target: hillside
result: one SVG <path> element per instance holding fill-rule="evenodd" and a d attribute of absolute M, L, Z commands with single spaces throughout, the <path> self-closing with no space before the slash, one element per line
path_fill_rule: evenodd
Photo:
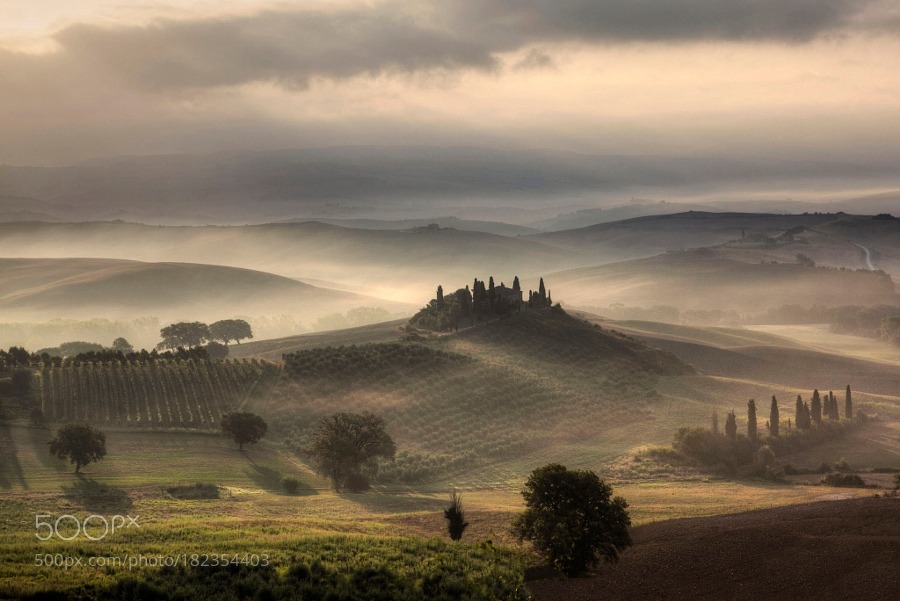
<path fill-rule="evenodd" d="M 470 282 L 471 273 L 537 274 L 595 262 L 591 258 L 524 239 L 453 229 L 430 230 L 425 228 L 400 231 L 356 229 L 314 222 L 225 227 L 159 227 L 117 222 L 64 224 L 30 223 L 0 223 L 0 256 L 42 258 L 65 256 L 101 257 L 153 262 L 187 262 L 252 269 L 303 280 L 307 278 L 348 283 L 373 295 L 396 300 L 425 297 L 435 289 L 434 274 L 441 273 L 447 282 Z"/>
<path fill-rule="evenodd" d="M 527 311 L 424 344 L 403 342 L 306 349 L 285 358 L 284 378 L 268 400 L 255 409 L 271 418 L 292 447 L 302 448 L 319 418 L 336 411 L 372 411 L 384 417 L 400 451 L 396 464 L 388 468 L 388 477 L 407 482 L 453 479 L 458 482 L 504 481 L 521 477 L 529 465 L 546 457 L 548 452 L 562 453 L 567 446 L 587 444 L 614 429 L 647 422 L 662 399 L 655 387 L 661 377 L 690 373 L 690 369 L 670 355 L 598 329 L 557 310 Z M 606 441 L 593 450 L 595 457 L 626 450 Z"/>
<path fill-rule="evenodd" d="M 900 579 L 896 578 L 895 569 L 900 562 L 900 500 L 865 499 L 813 503 L 731 515 L 668 521 L 640 526 L 632 531 L 634 546 L 624 552 L 618 564 L 601 566 L 598 576 L 563 581 L 543 580 L 529 583 L 528 587 L 538 601 L 580 601 L 609 598 L 625 601 L 664 598 L 670 600 L 766 599 L 775 601 L 900 599 Z"/>
<path fill-rule="evenodd" d="M 155 263 L 102 259 L 0 259 L 0 308 L 6 320 L 46 320 L 52 318 L 87 318 L 101 316 L 120 319 L 133 319 L 150 315 L 164 319 L 193 319 L 208 322 L 241 314 L 265 314 L 302 313 L 306 319 L 363 305 L 396 308 L 394 304 L 358 295 L 315 287 L 292 279 L 258 271 L 219 266 L 183 263 Z"/>
<path fill-rule="evenodd" d="M 567 304 L 602 308 L 617 303 L 629 306 L 650 307 L 656 305 L 669 305 L 681 310 L 722 310 L 754 315 L 764 313 L 768 308 L 791 304 L 828 306 L 881 304 L 898 305 L 900 300 L 890 276 L 861 270 L 855 271 L 806 266 L 755 250 L 717 248 L 673 252 L 648 258 L 548 274 L 544 276 L 555 298 L 565 299 Z"/>

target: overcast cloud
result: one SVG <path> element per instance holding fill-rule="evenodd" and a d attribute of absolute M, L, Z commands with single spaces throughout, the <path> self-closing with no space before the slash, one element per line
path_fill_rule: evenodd
<path fill-rule="evenodd" d="M 762 58 L 749 68 L 740 62 L 758 48 L 773 58 L 773 86 L 787 63 L 797 65 L 793 77 L 817 77 L 803 110 L 833 115 L 829 127 L 840 127 L 842 108 L 825 99 L 840 97 L 841 75 L 823 71 L 804 47 L 830 43 L 845 78 L 860 78 L 852 69 L 877 72 L 868 91 L 857 82 L 847 106 L 881 120 L 885 97 L 897 92 L 898 79 L 880 76 L 886 59 L 877 53 L 897 48 L 900 7 L 887 0 L 411 0 L 405 1 L 319 4 L 314 8 L 253 4 L 238 14 L 219 14 L 206 8 L 168 13 L 161 9 L 140 20 L 73 22 L 47 34 L 52 50 L 38 53 L 18 51 L 11 42 L 0 53 L 0 125 L 6 134 L 0 144 L 0 162 L 57 162 L 105 154 L 178 151 L 195 130 L 206 138 L 190 141 L 191 150 L 265 146 L 253 130 L 290 132 L 271 140 L 277 146 L 319 144 L 326 135 L 304 137 L 304 132 L 326 132 L 330 122 L 344 143 L 412 142 L 417 135 L 438 143 L 472 134 L 472 142 L 536 145 L 551 129 L 556 147 L 588 150 L 581 136 L 628 129 L 628 106 L 653 94 L 661 99 L 640 123 L 677 119 L 680 127 L 698 117 L 672 109 L 685 89 L 662 90 L 653 70 L 666 78 L 672 64 L 685 64 L 685 79 L 709 88 L 707 110 L 734 131 L 741 118 L 763 122 L 777 110 L 771 89 L 761 90 Z M 632 100 L 606 104 L 603 112 L 566 101 L 620 86 Z M 734 62 L 706 66 L 704 55 L 720 51 L 740 55 Z M 761 102 L 736 111 L 734 96 L 757 90 Z M 784 100 L 782 118 L 799 108 L 794 97 Z M 663 126 L 656 134 L 664 140 L 680 134 Z M 347 134 L 347 122 L 360 125 L 358 140 Z M 620 82 L 639 72 L 646 82 Z M 719 151 L 712 142 L 692 152 Z M 815 89 L 831 78 L 827 95 Z M 548 96 L 543 87 L 553 85 L 557 98 Z M 621 140 L 624 151 L 642 148 Z M 434 89 L 446 90 L 444 101 Z M 651 52 L 656 64 L 644 59 Z M 515 114 L 518 125 L 507 122 Z"/>

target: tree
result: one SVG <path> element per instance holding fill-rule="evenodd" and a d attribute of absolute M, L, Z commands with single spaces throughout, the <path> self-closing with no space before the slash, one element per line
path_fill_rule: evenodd
<path fill-rule="evenodd" d="M 242 339 L 252 339 L 253 335 L 251 327 L 245 320 L 237 319 L 229 319 L 215 322 L 209 326 L 209 330 L 210 340 L 221 341 L 227 345 L 233 340 L 239 344 Z"/>
<path fill-rule="evenodd" d="M 822 412 L 822 408 L 820 396 L 819 391 L 815 389 L 812 396 L 811 405 L 811 420 L 818 424 L 821 422 Z"/>
<path fill-rule="evenodd" d="M 770 419 L 769 434 L 774 437 L 779 437 L 779 411 L 776 398 L 773 394 L 770 410 Z"/>
<path fill-rule="evenodd" d="M 125 355 L 127 355 L 134 352 L 134 348 L 126 339 L 122 337 L 117 337 L 112 343 L 111 349 L 116 352 L 120 352 Z"/>
<path fill-rule="evenodd" d="M 33 372 L 27 368 L 18 368 L 13 371 L 11 375 L 11 385 L 13 394 L 19 396 L 25 396 L 29 394 L 34 376 Z"/>
<path fill-rule="evenodd" d="M 60 354 L 64 357 L 74 357 L 80 354 L 92 352 L 101 352 L 105 349 L 101 344 L 79 341 L 74 341 L 70 342 L 66 342 L 59 345 Z"/>
<path fill-rule="evenodd" d="M 732 441 L 736 440 L 737 433 L 736 416 L 734 410 L 726 415 L 725 429 L 725 433 L 727 438 Z"/>
<path fill-rule="evenodd" d="M 68 459 L 70 463 L 75 464 L 75 473 L 79 473 L 82 467 L 105 458 L 106 452 L 106 438 L 104 433 L 86 424 L 76 424 L 72 423 L 58 429 L 55 437 L 48 442 L 50 454 L 62 459 Z"/>
<path fill-rule="evenodd" d="M 845 416 L 848 420 L 853 418 L 853 412 L 851 390 L 850 385 L 847 385 L 845 395 Z"/>
<path fill-rule="evenodd" d="M 396 448 L 393 440 L 385 431 L 385 421 L 380 417 L 368 412 L 360 414 L 341 412 L 322 419 L 313 435 L 311 444 L 305 449 L 314 461 L 320 474 L 330 478 L 335 489 L 339 491 L 351 480 L 360 481 L 358 477 L 366 477 L 377 474 L 377 461 L 378 457 L 393 458 Z"/>
<path fill-rule="evenodd" d="M 748 401 L 748 424 L 747 428 L 748 432 L 748 437 L 752 442 L 756 442 L 758 437 L 757 430 L 757 421 L 755 401 L 753 398 Z"/>
<path fill-rule="evenodd" d="M 612 497 L 612 488 L 590 471 L 570 470 L 559 464 L 550 464 L 532 471 L 522 492 L 526 505 L 526 511 L 515 520 L 512 530 L 518 539 L 531 541 L 537 551 L 546 557 L 553 566 L 572 576 L 582 574 L 601 559 L 612 562 L 618 560 L 619 552 L 632 544 L 628 529 L 631 524 L 626 501 L 621 497 Z"/>
<path fill-rule="evenodd" d="M 243 451 L 243 444 L 254 444 L 260 440 L 267 432 L 267 423 L 259 416 L 249 412 L 233 412 L 222 415 L 221 424 L 221 429 L 223 434 L 231 436 L 236 443 L 239 444 L 239 449 Z"/>
<path fill-rule="evenodd" d="M 229 356 L 229 347 L 216 341 L 210 341 L 205 347 L 208 357 L 211 361 L 218 361 L 223 360 Z"/>
<path fill-rule="evenodd" d="M 463 533 L 469 524 L 465 519 L 461 501 L 461 496 L 455 489 L 450 496 L 450 506 L 444 510 L 444 516 L 447 521 L 448 532 L 452 540 L 459 541 L 462 537 Z"/>
<path fill-rule="evenodd" d="M 715 434 L 719 434 L 719 423 L 718 414 L 715 410 L 711 415 L 711 432 Z"/>
<path fill-rule="evenodd" d="M 206 342 L 211 339 L 210 327 L 205 324 L 200 322 L 178 322 L 165 327 L 160 330 L 160 335 L 163 340 L 157 345 L 157 349 L 176 349 L 180 347 L 189 348 L 202 345 Z"/>
<path fill-rule="evenodd" d="M 442 286 L 438 285 L 436 293 L 436 308 L 441 311 L 444 307 L 444 296 Z"/>

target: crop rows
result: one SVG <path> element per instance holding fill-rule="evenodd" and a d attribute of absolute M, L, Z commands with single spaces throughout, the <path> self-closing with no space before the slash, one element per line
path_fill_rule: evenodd
<path fill-rule="evenodd" d="M 45 418 L 60 421 L 82 421 L 100 425 L 142 428 L 176 428 L 209 429 L 217 428 L 221 414 L 237 407 L 247 396 L 256 384 L 272 367 L 256 360 L 227 360 L 223 362 L 196 361 L 189 359 L 131 363 L 103 362 L 61 366 L 45 366 L 40 372 L 40 400 Z"/>

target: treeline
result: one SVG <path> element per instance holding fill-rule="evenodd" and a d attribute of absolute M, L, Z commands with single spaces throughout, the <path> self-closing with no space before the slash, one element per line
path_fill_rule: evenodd
<path fill-rule="evenodd" d="M 527 302 L 523 300 L 523 295 L 518 276 L 514 277 L 512 287 L 508 288 L 502 281 L 500 286 L 495 286 L 494 277 L 490 276 L 488 282 L 475 278 L 472 288 L 468 286 L 459 289 L 449 295 L 445 295 L 442 286 L 438 286 L 435 298 L 410 319 L 409 326 L 439 332 L 458 330 L 461 325 L 473 325 L 478 322 L 497 317 L 509 315 L 524 308 L 533 308 L 548 307 L 552 305 L 552 298 L 541 277 L 538 291 L 529 290 Z"/>
<path fill-rule="evenodd" d="M 825 395 L 814 390 L 808 403 L 799 394 L 794 404 L 793 417 L 787 416 L 778 403 L 776 396 L 772 396 L 764 432 L 760 432 L 755 399 L 749 399 L 747 407 L 746 435 L 738 432 L 737 417 L 734 409 L 727 414 L 723 433 L 719 431 L 717 414 L 713 413 L 712 428 L 682 428 L 676 433 L 673 448 L 690 459 L 730 474 L 740 473 L 742 469 L 751 474 L 778 477 L 783 474 L 775 467 L 775 458 L 814 446 L 841 436 L 860 419 L 855 420 L 851 388 L 848 384 L 842 404 L 831 391 Z"/>

